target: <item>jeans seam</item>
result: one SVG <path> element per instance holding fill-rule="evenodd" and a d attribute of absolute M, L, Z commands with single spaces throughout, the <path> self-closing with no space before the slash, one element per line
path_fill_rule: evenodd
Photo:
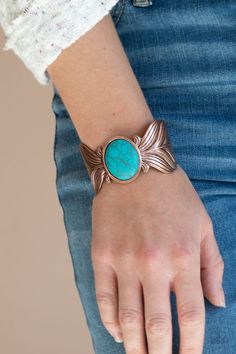
<path fill-rule="evenodd" d="M 114 24 L 117 25 L 119 21 L 124 10 L 126 0 L 120 0 L 118 1 L 117 5 L 119 2 L 120 1 L 121 1 L 121 7 L 117 16 L 114 21 Z M 111 11 L 111 14 L 112 16 L 115 15 L 115 7 L 113 11 Z"/>

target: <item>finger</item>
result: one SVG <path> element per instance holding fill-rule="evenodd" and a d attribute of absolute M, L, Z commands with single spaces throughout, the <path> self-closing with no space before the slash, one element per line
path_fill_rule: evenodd
<path fill-rule="evenodd" d="M 122 339 L 122 335 L 118 317 L 118 304 L 117 281 L 116 276 L 114 270 L 110 267 L 104 264 L 98 263 L 93 265 L 94 269 L 94 274 L 96 294 L 96 299 L 98 306 L 102 322 L 108 331 L 114 338 L 115 340 L 120 342 Z"/>
<path fill-rule="evenodd" d="M 205 318 L 205 311 L 204 300 L 201 283 L 200 276 L 200 271 L 193 270 L 195 271 L 182 271 L 176 278 L 174 284 L 174 289 L 176 296 L 177 302 L 177 306 L 178 318 L 180 330 L 180 354 L 202 354 L 204 336 Z"/>
<path fill-rule="evenodd" d="M 138 278 L 135 278 L 132 272 L 127 273 L 125 274 L 117 275 L 118 279 L 118 283 L 119 315 L 119 321 L 121 326 L 125 349 L 127 354 L 147 354 L 144 321 L 143 299 L 142 288 L 141 284 Z"/>
<path fill-rule="evenodd" d="M 171 317 L 170 294 L 170 287 L 169 282 L 166 278 L 162 278 L 156 275 L 149 274 L 142 282 L 143 288 L 144 297 L 145 319 L 146 334 L 147 338 L 148 346 L 148 354 L 172 354 L 172 324 Z"/>
<path fill-rule="evenodd" d="M 201 278 L 203 290 L 205 296 L 213 305 L 217 306 L 221 306 L 225 307 L 225 298 L 224 291 L 222 287 L 222 282 L 224 267 L 224 263 L 221 255 L 216 241 L 214 235 L 213 231 L 205 235 L 203 240 L 201 244 Z"/>

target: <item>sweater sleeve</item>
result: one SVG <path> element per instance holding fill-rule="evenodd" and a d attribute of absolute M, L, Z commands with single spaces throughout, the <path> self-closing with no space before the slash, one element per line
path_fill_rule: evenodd
<path fill-rule="evenodd" d="M 41 84 L 45 85 L 50 82 L 50 78 L 47 72 L 48 65 L 52 63 L 64 49 L 70 45 L 90 29 L 108 13 L 119 0 L 0 0 L 0 22 L 5 34 L 6 40 L 4 44 L 3 50 L 7 50 L 12 49 L 19 58 L 23 61 L 27 68 L 31 70 L 34 76 Z"/>

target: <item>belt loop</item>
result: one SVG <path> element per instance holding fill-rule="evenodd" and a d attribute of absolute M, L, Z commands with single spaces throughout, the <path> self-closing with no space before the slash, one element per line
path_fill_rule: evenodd
<path fill-rule="evenodd" d="M 133 6 L 141 7 L 145 7 L 149 6 L 153 4 L 153 0 L 133 0 Z"/>

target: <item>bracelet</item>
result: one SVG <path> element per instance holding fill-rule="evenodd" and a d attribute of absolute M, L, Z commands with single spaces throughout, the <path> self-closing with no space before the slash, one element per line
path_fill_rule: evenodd
<path fill-rule="evenodd" d="M 98 147 L 95 152 L 89 146 L 82 142 L 80 144 L 80 150 L 93 186 L 96 195 L 100 190 L 104 181 L 108 183 L 112 180 L 122 184 L 130 183 L 137 178 L 141 170 L 148 173 L 150 166 L 163 173 L 168 173 L 174 171 L 177 165 L 167 133 L 165 121 L 162 119 L 160 120 L 154 120 L 148 127 L 142 138 L 136 135 L 132 139 L 122 135 L 113 137 L 107 140 L 103 145 Z"/>

